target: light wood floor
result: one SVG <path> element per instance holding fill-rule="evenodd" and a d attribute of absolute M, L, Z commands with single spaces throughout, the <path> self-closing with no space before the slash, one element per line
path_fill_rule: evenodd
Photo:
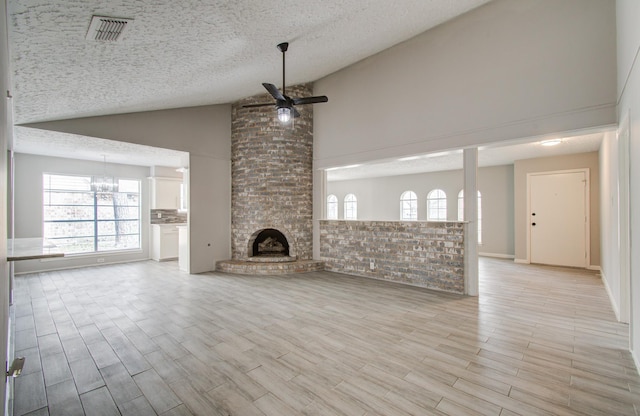
<path fill-rule="evenodd" d="M 600 278 L 593 272 L 557 268 L 517 265 L 507 260 L 481 259 L 480 298 L 472 298 L 326 272 L 284 276 L 189 275 L 179 271 L 175 263 L 146 262 L 18 276 L 16 295 L 16 351 L 27 358 L 26 370 L 16 381 L 16 415 L 241 415 L 372 415 L 638 415 L 640 407 L 640 380 L 628 351 L 628 326 L 616 322 Z"/>

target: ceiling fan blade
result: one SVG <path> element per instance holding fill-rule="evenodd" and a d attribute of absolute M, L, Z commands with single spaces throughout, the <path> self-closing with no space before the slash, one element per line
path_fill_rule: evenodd
<path fill-rule="evenodd" d="M 291 107 L 291 111 L 294 118 L 300 117 L 300 113 L 293 107 Z"/>
<path fill-rule="evenodd" d="M 287 100 L 284 96 L 278 89 L 275 85 L 267 83 L 262 84 L 267 90 L 276 100 L 285 101 Z"/>
<path fill-rule="evenodd" d="M 272 103 L 260 103 L 256 104 L 249 104 L 241 106 L 244 108 L 264 107 L 267 106 L 273 106 L 276 104 Z"/>
<path fill-rule="evenodd" d="M 311 97 L 294 98 L 292 102 L 296 105 L 312 104 L 317 103 L 321 103 L 328 102 L 328 97 L 324 96 L 315 96 Z"/>

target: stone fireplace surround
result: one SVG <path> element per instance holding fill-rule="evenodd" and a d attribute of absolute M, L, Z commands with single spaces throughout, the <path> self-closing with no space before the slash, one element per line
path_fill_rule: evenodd
<path fill-rule="evenodd" d="M 293 124 L 283 125 L 277 120 L 274 107 L 242 108 L 244 104 L 269 102 L 274 99 L 269 95 L 265 94 L 236 102 L 232 107 L 232 142 L 231 146 L 232 184 L 232 259 L 216 262 L 216 270 L 244 274 L 279 274 L 323 270 L 323 262 L 312 260 L 312 245 L 313 237 L 312 216 L 313 106 L 301 106 L 297 108 L 301 116 L 295 119 Z M 275 230 L 283 237 L 278 240 L 288 250 L 288 255 L 254 255 L 254 241 L 264 230 Z M 287 94 L 296 97 L 313 95 L 310 83 L 287 88 Z"/>

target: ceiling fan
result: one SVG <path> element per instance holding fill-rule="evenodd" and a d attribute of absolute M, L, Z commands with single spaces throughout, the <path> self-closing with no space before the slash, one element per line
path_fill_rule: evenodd
<path fill-rule="evenodd" d="M 282 52 L 283 67 L 282 76 L 282 93 L 275 85 L 268 83 L 261 83 L 276 101 L 275 106 L 277 110 L 278 119 L 284 123 L 288 122 L 292 117 L 296 118 L 300 116 L 299 112 L 295 109 L 294 105 L 303 105 L 327 102 L 329 97 L 323 96 L 318 96 L 295 98 L 290 97 L 286 95 L 285 78 L 285 54 L 288 49 L 288 42 L 277 44 L 277 48 Z M 259 103 L 257 104 L 252 104 L 244 105 L 243 108 L 261 107 L 275 105 L 272 103 Z"/>

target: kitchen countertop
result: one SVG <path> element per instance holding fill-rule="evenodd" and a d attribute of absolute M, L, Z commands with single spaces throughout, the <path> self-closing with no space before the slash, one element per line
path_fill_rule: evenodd
<path fill-rule="evenodd" d="M 151 224 L 151 225 L 155 226 L 168 227 L 172 227 L 185 226 L 188 224 L 184 223 L 162 223 L 160 224 Z"/>
<path fill-rule="evenodd" d="M 56 246 L 47 240 L 42 238 L 16 238 L 16 239 L 7 239 L 7 261 L 14 261 L 38 259 L 58 257 L 64 257 L 64 253 Z"/>

